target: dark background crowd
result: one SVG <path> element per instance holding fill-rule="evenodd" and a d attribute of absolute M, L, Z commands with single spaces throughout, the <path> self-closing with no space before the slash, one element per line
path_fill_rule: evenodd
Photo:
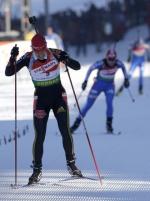
<path fill-rule="evenodd" d="M 103 7 L 96 7 L 92 2 L 85 11 L 77 12 L 71 9 L 66 10 L 58 12 L 54 14 L 49 15 L 49 25 L 53 27 L 55 31 L 61 36 L 64 42 L 65 48 L 66 50 L 70 46 L 75 45 L 80 48 L 81 46 L 83 49 L 83 51 L 86 55 L 86 44 L 95 44 L 97 51 L 100 51 L 100 45 L 105 41 L 117 41 L 122 39 L 127 30 L 135 26 L 143 24 L 147 24 L 150 31 L 150 0 L 126 0 L 122 1 L 116 0 L 113 1 L 109 1 L 107 6 Z M 38 18 L 38 25 L 42 33 L 46 35 L 46 29 L 44 26 L 45 15 L 41 14 Z M 21 32 L 20 27 L 20 19 L 12 19 L 12 28 Z M 2 22 L 2 15 L 1 20 Z"/>
<path fill-rule="evenodd" d="M 66 50 L 69 45 L 76 45 L 80 48 L 81 45 L 85 54 L 86 54 L 86 45 L 90 43 L 95 44 L 97 51 L 100 51 L 100 44 L 104 41 L 117 41 L 122 39 L 127 30 L 135 26 L 147 23 L 146 24 L 150 27 L 150 0 L 125 0 L 121 2 L 117 0 L 116 1 L 112 1 L 108 3 L 107 7 L 103 7 L 99 8 L 92 3 L 87 10 L 80 13 L 78 13 L 70 9 L 65 11 L 56 13 L 50 16 L 50 23 L 54 28 L 55 31 L 61 35 L 64 41 L 65 46 Z M 42 28 L 42 23 L 44 19 L 44 16 L 39 16 L 39 27 L 41 27 L 41 31 L 46 30 Z"/>

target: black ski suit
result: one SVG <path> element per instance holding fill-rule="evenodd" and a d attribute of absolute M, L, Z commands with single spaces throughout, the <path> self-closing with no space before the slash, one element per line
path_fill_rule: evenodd
<path fill-rule="evenodd" d="M 61 84 L 60 75 L 60 70 L 59 63 L 62 62 L 68 66 L 75 70 L 80 70 L 80 63 L 76 61 L 69 57 L 66 52 L 59 50 L 50 48 L 46 50 L 47 52 L 47 58 L 41 61 L 36 58 L 33 52 L 28 52 L 21 57 L 16 63 L 16 70 L 17 72 L 26 65 L 30 73 L 33 82 L 35 87 L 34 100 L 33 115 L 33 119 L 35 131 L 35 137 L 33 145 L 33 166 L 36 168 L 42 168 L 43 145 L 46 133 L 47 123 L 49 115 L 50 110 L 52 109 L 55 116 L 57 120 L 59 129 L 62 136 L 63 145 L 65 152 L 67 162 L 73 161 L 75 156 L 73 146 L 73 141 L 72 137 L 70 133 L 69 124 L 69 115 L 67 103 L 67 98 L 65 90 Z M 5 73 L 6 76 L 10 76 L 15 74 L 14 60 L 11 56 L 6 68 Z"/>

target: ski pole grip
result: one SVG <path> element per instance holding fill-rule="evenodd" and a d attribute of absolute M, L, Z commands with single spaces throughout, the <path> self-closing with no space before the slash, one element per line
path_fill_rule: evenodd
<path fill-rule="evenodd" d="M 34 28 L 36 32 L 37 33 L 38 33 L 37 24 L 36 26 L 37 21 L 35 16 L 31 16 L 33 17 L 29 17 L 29 22 Z"/>
<path fill-rule="evenodd" d="M 29 18 L 29 23 L 33 25 L 36 24 L 36 17 L 34 16 L 30 17 Z"/>

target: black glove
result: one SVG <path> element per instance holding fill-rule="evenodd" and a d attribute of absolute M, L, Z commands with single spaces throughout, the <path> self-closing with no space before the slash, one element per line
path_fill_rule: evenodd
<path fill-rule="evenodd" d="M 127 62 L 131 62 L 131 58 L 132 54 L 131 48 L 128 53 L 128 55 Z"/>
<path fill-rule="evenodd" d="M 67 61 L 69 58 L 68 54 L 64 51 L 62 51 L 60 55 L 60 59 L 64 61 Z"/>
<path fill-rule="evenodd" d="M 85 80 L 82 84 L 82 90 L 84 91 L 85 90 L 87 85 L 87 81 Z"/>
<path fill-rule="evenodd" d="M 14 46 L 11 51 L 11 57 L 16 58 L 18 56 L 19 52 L 19 47 L 15 46 Z"/>
<path fill-rule="evenodd" d="M 131 60 L 131 57 L 128 57 L 127 60 L 128 64 Z"/>
<path fill-rule="evenodd" d="M 124 83 L 124 87 L 127 88 L 130 86 L 129 79 L 127 78 L 125 78 Z"/>

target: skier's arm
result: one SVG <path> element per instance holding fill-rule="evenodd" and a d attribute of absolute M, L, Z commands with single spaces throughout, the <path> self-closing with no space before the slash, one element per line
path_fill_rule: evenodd
<path fill-rule="evenodd" d="M 16 68 L 16 72 L 17 72 L 25 66 L 28 66 L 28 61 L 25 55 L 23 56 L 17 61 L 15 61 L 15 59 L 10 57 L 10 58 L 5 70 L 5 75 L 7 76 L 11 76 L 15 74 L 15 70 Z"/>
<path fill-rule="evenodd" d="M 150 62 L 150 46 L 148 44 L 146 48 L 146 53 L 147 61 Z"/>
<path fill-rule="evenodd" d="M 117 60 L 117 64 L 118 68 L 121 68 L 124 75 L 124 87 L 127 88 L 128 88 L 130 84 L 129 81 L 128 75 L 124 64 L 122 64 L 124 63 L 119 60 Z"/>
<path fill-rule="evenodd" d="M 88 79 L 93 70 L 98 69 L 100 69 L 102 65 L 101 66 L 102 62 L 100 61 L 95 62 L 92 66 L 90 66 L 89 70 L 88 70 L 85 78 L 83 82 L 81 88 L 82 86 L 82 90 L 85 90 L 87 86 Z"/>
<path fill-rule="evenodd" d="M 117 60 L 117 65 L 119 69 L 120 67 L 124 75 L 125 80 L 126 79 L 128 79 L 128 75 L 126 69 L 126 68 L 123 62 L 119 60 Z"/>
<path fill-rule="evenodd" d="M 80 63 L 77 61 L 69 57 L 63 61 L 62 62 L 74 70 L 79 70 L 81 67 Z"/>
<path fill-rule="evenodd" d="M 90 66 L 86 74 L 84 81 L 88 81 L 89 77 L 93 70 L 98 69 L 100 69 L 102 61 L 98 61 L 96 62 L 92 65 Z"/>
<path fill-rule="evenodd" d="M 19 53 L 19 48 L 15 46 L 16 47 L 13 47 L 11 51 L 11 55 L 8 63 L 5 70 L 5 75 L 7 76 L 11 76 L 15 74 L 15 70 L 17 73 L 19 70 L 25 66 L 28 66 L 29 60 L 29 53 L 27 53 L 23 56 L 17 61 L 16 62 L 16 58 Z"/>
<path fill-rule="evenodd" d="M 147 53 L 147 61 L 150 62 L 150 52 L 148 50 Z"/>
<path fill-rule="evenodd" d="M 64 51 L 56 49 L 52 49 L 52 48 L 50 49 L 58 61 L 63 63 L 74 70 L 79 70 L 81 68 L 80 63 L 72 58 Z"/>

